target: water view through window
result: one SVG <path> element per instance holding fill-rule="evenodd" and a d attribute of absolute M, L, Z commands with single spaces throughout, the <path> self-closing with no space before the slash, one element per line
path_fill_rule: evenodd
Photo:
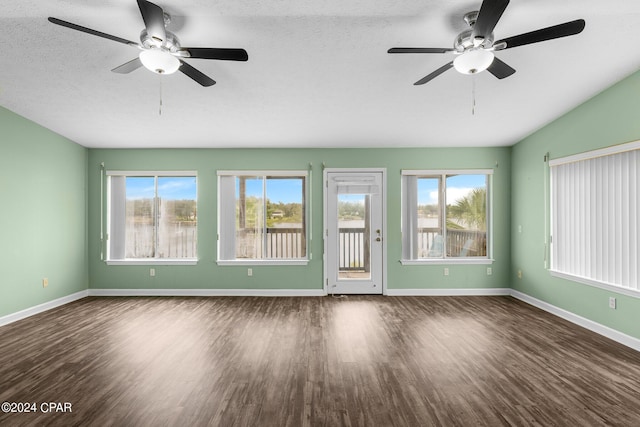
<path fill-rule="evenodd" d="M 305 211 L 305 177 L 277 176 L 237 176 L 235 180 L 235 189 L 236 211 L 235 217 L 236 233 L 236 259 L 297 259 L 306 257 Z"/>
<path fill-rule="evenodd" d="M 487 252 L 486 234 L 487 230 L 487 175 L 481 174 L 458 174 L 454 175 L 417 177 L 417 258 L 466 257 L 486 256 Z"/>
<path fill-rule="evenodd" d="M 197 224 L 196 177 L 156 177 L 152 176 L 136 177 L 128 176 L 126 180 L 126 234 L 125 257 L 133 259 L 140 258 L 165 258 L 177 259 L 197 257 Z"/>

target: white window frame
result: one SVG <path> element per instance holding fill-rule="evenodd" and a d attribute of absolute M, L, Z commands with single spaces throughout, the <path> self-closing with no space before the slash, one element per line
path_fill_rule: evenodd
<path fill-rule="evenodd" d="M 403 248 L 400 263 L 404 265 L 439 265 L 462 264 L 490 264 L 494 263 L 493 254 L 493 173 L 493 169 L 439 169 L 435 170 L 401 170 L 402 182 L 402 205 L 401 227 Z M 486 257 L 446 257 L 446 250 L 443 250 L 443 256 L 439 258 L 423 258 L 417 259 L 407 258 L 406 254 L 412 252 L 410 248 L 412 239 L 411 231 L 417 214 L 409 204 L 415 201 L 415 196 L 408 193 L 407 177 L 439 177 L 442 183 L 441 196 L 442 201 L 440 214 L 446 222 L 446 177 L 451 175 L 487 175 L 487 181 L 487 253 Z"/>
<path fill-rule="evenodd" d="M 309 171 L 305 170 L 218 170 L 217 174 L 218 178 L 218 206 L 217 265 L 224 266 L 234 266 L 243 265 L 248 266 L 271 265 L 289 266 L 300 265 L 307 265 L 310 259 L 310 210 L 310 199 L 311 201 Z M 305 239 L 307 243 L 305 257 L 293 259 L 251 259 L 221 258 L 221 253 L 235 254 L 235 203 L 227 203 L 222 200 L 235 200 L 235 180 L 237 176 L 258 177 L 288 177 L 295 178 L 304 177 L 305 193 L 304 207 L 305 217 Z M 230 177 L 234 179 L 234 186 L 224 185 L 222 181 L 223 177 Z"/>
<path fill-rule="evenodd" d="M 114 215 L 114 211 L 125 208 L 117 202 L 115 207 L 112 198 L 112 186 L 111 177 L 156 177 L 195 177 L 197 187 L 197 171 L 190 170 L 154 171 L 112 170 L 107 170 L 104 174 L 108 177 L 107 184 L 107 238 L 106 250 L 107 256 L 105 263 L 110 266 L 125 265 L 197 265 L 199 258 L 133 258 L 111 259 L 111 241 L 113 229 L 124 229 L 125 225 L 124 223 L 125 219 L 122 215 Z"/>
<path fill-rule="evenodd" d="M 640 225 L 638 217 L 640 213 L 640 163 L 637 159 L 640 155 L 640 141 L 628 143 L 555 159 L 549 161 L 550 172 L 551 263 L 550 272 L 552 276 L 635 297 L 640 299 L 640 271 L 638 267 L 640 244 Z M 560 210 L 567 211 L 569 200 L 558 196 L 563 190 L 571 196 L 570 206 L 581 206 L 567 222 L 560 217 Z M 569 239 L 566 230 L 576 227 L 590 231 L 587 237 L 573 233 L 574 239 Z M 612 157 L 628 152 L 627 168 L 620 170 L 611 164 L 627 156 Z M 594 194 L 604 194 L 608 200 L 597 199 Z M 569 252 L 577 258 L 572 260 L 565 257 Z M 567 184 L 567 177 L 571 177 L 573 184 Z M 612 257 L 616 260 L 612 262 L 602 259 Z M 610 281 L 612 273 L 616 281 Z"/>

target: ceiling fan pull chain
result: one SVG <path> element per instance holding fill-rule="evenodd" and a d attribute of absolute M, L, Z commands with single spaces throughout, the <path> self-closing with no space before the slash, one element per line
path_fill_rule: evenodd
<path fill-rule="evenodd" d="M 476 97 L 476 76 L 474 75 L 472 75 L 472 110 L 472 115 L 475 115 Z"/>
<path fill-rule="evenodd" d="M 163 115 L 162 114 L 162 75 L 160 74 L 158 74 L 159 78 L 159 116 Z"/>

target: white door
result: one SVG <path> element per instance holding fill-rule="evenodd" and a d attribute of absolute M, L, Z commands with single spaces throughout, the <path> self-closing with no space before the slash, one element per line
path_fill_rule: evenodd
<path fill-rule="evenodd" d="M 384 264 L 383 171 L 359 171 L 325 170 L 325 285 L 328 294 L 383 294 L 383 272 Z"/>

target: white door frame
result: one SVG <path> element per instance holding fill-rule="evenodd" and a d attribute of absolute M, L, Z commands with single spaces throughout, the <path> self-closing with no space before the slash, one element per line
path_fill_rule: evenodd
<path fill-rule="evenodd" d="M 328 272 L 327 255 L 329 250 L 327 237 L 328 229 L 328 173 L 373 173 L 377 172 L 382 174 L 382 191 L 381 195 L 383 236 L 382 243 L 382 273 L 381 277 L 382 283 L 382 295 L 387 295 L 387 240 L 386 236 L 388 232 L 387 215 L 387 191 L 386 168 L 324 168 L 323 171 L 323 257 L 323 282 L 324 296 L 329 294 L 328 284 L 329 276 Z"/>

